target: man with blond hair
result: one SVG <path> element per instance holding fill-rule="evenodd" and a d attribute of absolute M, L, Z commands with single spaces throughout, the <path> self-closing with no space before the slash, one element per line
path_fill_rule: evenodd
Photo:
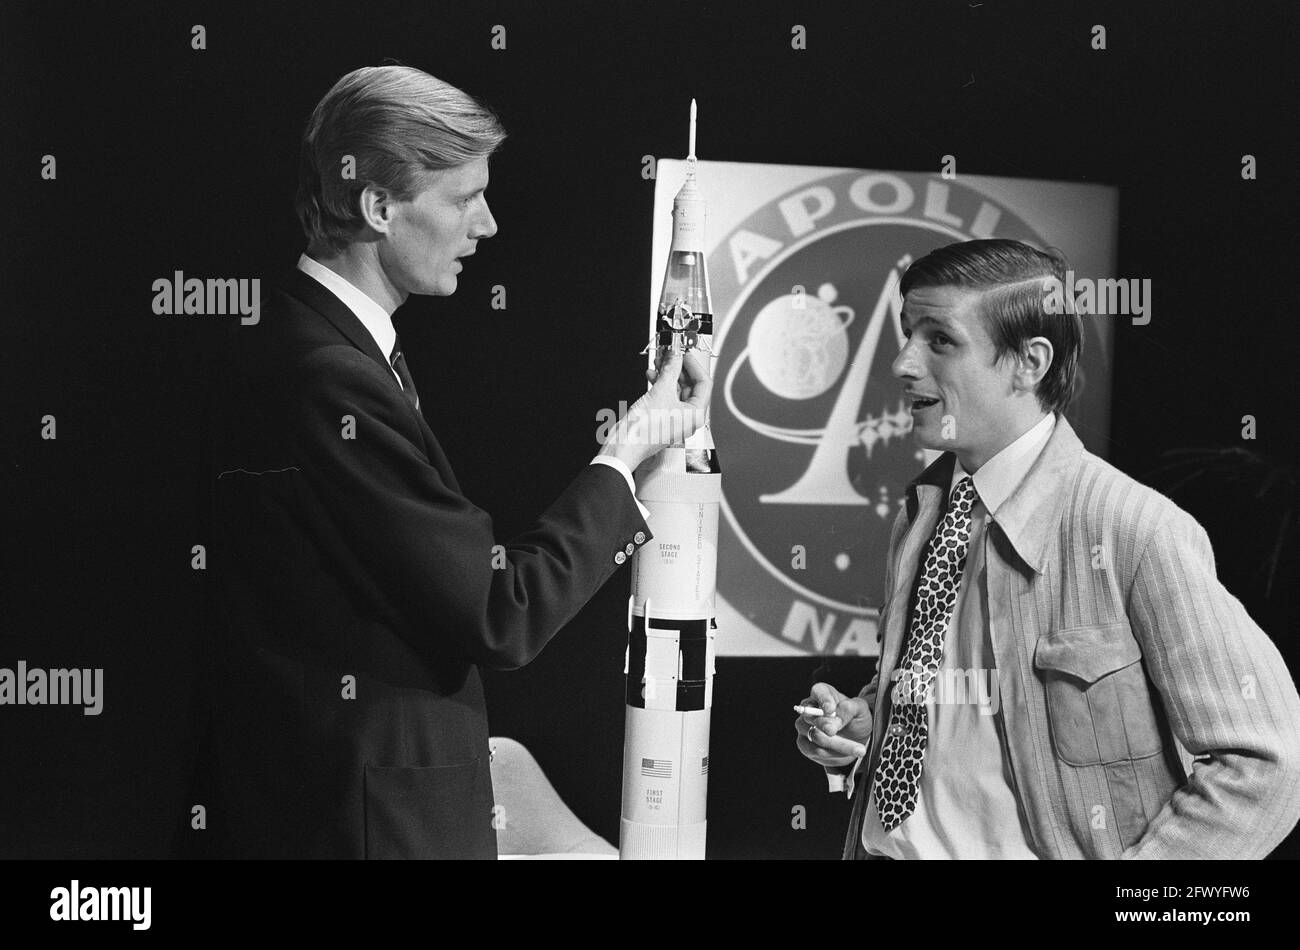
<path fill-rule="evenodd" d="M 342 77 L 317 105 L 304 130 L 296 207 L 308 249 L 262 310 L 260 323 L 235 334 L 216 460 L 217 573 L 222 577 L 221 677 L 212 703 L 213 794 L 209 825 L 221 855 L 265 857 L 496 857 L 486 713 L 478 666 L 509 670 L 527 664 L 652 533 L 633 493 L 632 469 L 666 445 L 694 431 L 711 387 L 700 360 L 671 360 L 600 451 L 526 532 L 499 545 L 490 516 L 467 499 L 426 419 L 391 317 L 411 294 L 450 296 L 468 257 L 498 229 L 486 199 L 490 157 L 505 137 L 496 115 L 461 90 L 409 66 L 361 68 Z"/>

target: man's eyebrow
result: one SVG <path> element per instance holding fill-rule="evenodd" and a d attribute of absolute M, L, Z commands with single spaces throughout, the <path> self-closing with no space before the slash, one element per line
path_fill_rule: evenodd
<path fill-rule="evenodd" d="M 916 325 L 932 325 L 948 331 L 954 331 L 957 329 L 955 324 L 929 315 L 924 315 L 916 320 Z M 912 321 L 910 316 L 904 307 L 900 312 L 900 324 L 907 327 Z"/>

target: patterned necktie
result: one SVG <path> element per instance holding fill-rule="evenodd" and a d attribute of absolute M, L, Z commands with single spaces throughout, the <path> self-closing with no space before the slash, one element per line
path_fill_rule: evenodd
<path fill-rule="evenodd" d="M 404 357 L 400 349 L 400 339 L 396 339 L 391 360 L 391 364 L 400 379 L 405 397 L 418 412 L 419 409 L 419 397 Z"/>
<path fill-rule="evenodd" d="M 953 490 L 949 507 L 932 536 L 918 583 L 908 642 L 900 669 L 898 701 L 894 703 L 874 782 L 874 796 L 882 828 L 888 832 L 902 823 L 915 809 L 924 754 L 928 736 L 928 702 L 942 659 L 945 636 L 953 613 L 969 546 L 972 506 L 978 498 L 972 478 L 967 475 Z"/>

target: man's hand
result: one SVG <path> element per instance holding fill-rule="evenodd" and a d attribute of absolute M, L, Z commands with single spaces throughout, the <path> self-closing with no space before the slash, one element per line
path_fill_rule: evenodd
<path fill-rule="evenodd" d="M 865 753 L 865 748 L 871 737 L 872 711 L 866 700 L 846 696 L 828 684 L 818 683 L 813 686 L 811 696 L 802 701 L 802 705 L 820 708 L 826 715 L 799 715 L 794 724 L 797 748 L 803 755 L 820 765 L 831 767 L 850 765 Z"/>
<path fill-rule="evenodd" d="M 713 383 L 708 372 L 708 357 L 692 349 L 684 357 L 679 353 L 675 354 L 657 371 L 647 371 L 647 379 L 654 385 L 630 407 L 626 415 L 620 420 L 599 454 L 620 458 L 632 470 L 670 444 L 680 444 L 704 424 Z"/>

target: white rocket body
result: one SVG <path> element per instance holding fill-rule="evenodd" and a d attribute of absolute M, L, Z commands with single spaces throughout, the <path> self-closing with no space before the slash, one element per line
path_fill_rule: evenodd
<path fill-rule="evenodd" d="M 621 859 L 703 859 L 705 854 L 710 713 L 713 693 L 717 543 L 722 477 L 707 424 L 680 446 L 670 446 L 637 472 L 638 498 L 651 511 L 649 522 L 654 537 L 633 555 L 626 680 L 626 716 L 620 840 Z M 673 202 L 674 233 L 654 337 L 660 352 L 698 345 L 703 353 L 711 355 L 712 317 L 704 255 L 705 206 L 695 187 L 692 162 L 688 180 Z M 682 310 L 683 301 L 670 287 L 693 268 L 693 307 Z M 684 319 L 690 333 L 673 332 Z"/>

